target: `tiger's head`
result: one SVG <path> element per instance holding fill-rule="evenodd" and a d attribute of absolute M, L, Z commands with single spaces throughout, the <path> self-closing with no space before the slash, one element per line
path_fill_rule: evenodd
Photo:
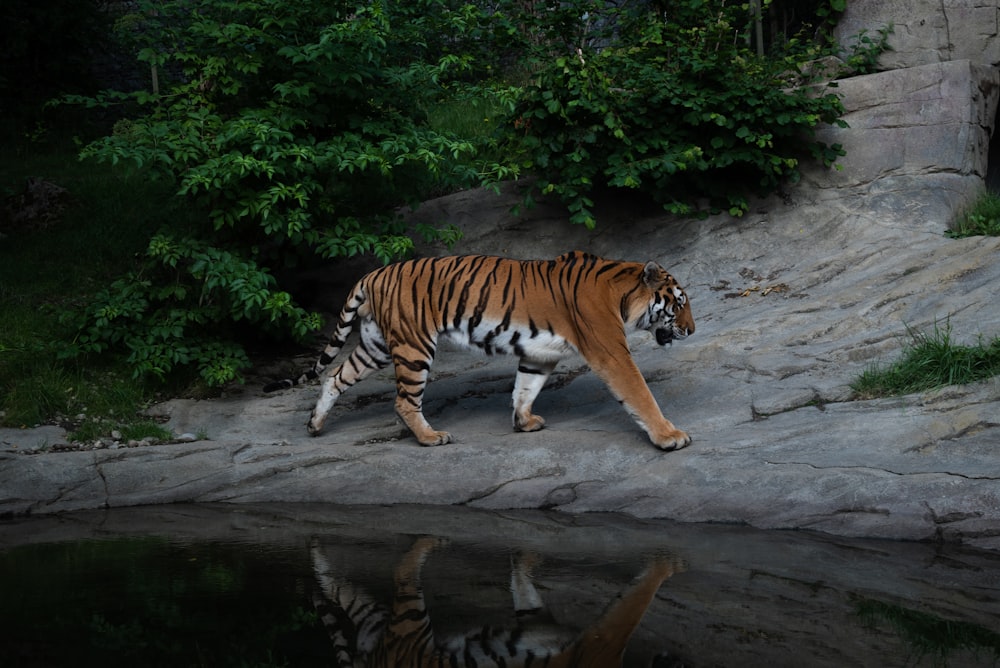
<path fill-rule="evenodd" d="M 687 295 L 674 278 L 656 262 L 650 261 L 644 266 L 642 280 L 648 291 L 644 314 L 640 316 L 636 324 L 637 328 L 647 330 L 653 333 L 659 345 L 668 345 L 676 339 L 682 339 L 695 332 L 694 318 Z"/>

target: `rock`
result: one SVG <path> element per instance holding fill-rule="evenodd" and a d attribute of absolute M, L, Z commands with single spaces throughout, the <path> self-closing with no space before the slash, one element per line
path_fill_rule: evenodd
<path fill-rule="evenodd" d="M 19 193 L 6 197 L 0 209 L 0 230 L 15 231 L 37 229 L 43 229 L 57 223 L 71 202 L 71 196 L 65 188 L 39 177 L 28 177 L 24 189 Z"/>
<path fill-rule="evenodd" d="M 849 127 L 822 129 L 822 139 L 848 147 L 841 171 L 808 168 L 800 185 L 755 204 L 743 219 L 677 220 L 624 200 L 602 204 L 596 231 L 570 225 L 563 210 L 549 203 L 514 217 L 509 209 L 520 200 L 516 183 L 499 197 L 480 191 L 461 193 L 425 204 L 415 218 L 457 224 L 466 234 L 459 251 L 546 258 L 574 248 L 611 257 L 659 261 L 676 275 L 692 297 L 697 334 L 665 350 L 636 336 L 633 355 L 668 417 L 694 437 L 692 447 L 666 455 L 656 450 L 579 358 L 562 363 L 535 406 L 549 423 L 540 433 L 512 434 L 509 409 L 516 359 L 479 357 L 441 347 L 426 396 L 427 419 L 452 433 L 458 442 L 438 448 L 420 448 L 394 418 L 392 372 L 377 373 L 344 396 L 323 435 L 310 439 L 304 426 L 318 389 L 312 385 L 268 396 L 250 393 L 205 401 L 173 400 L 154 408 L 175 433 L 212 433 L 213 441 L 28 457 L 0 451 L 0 513 L 40 513 L 86 508 L 189 501 L 263 502 L 426 503 L 490 508 L 555 508 L 569 512 L 620 511 L 638 517 L 818 530 L 839 535 L 953 541 L 1000 550 L 1000 423 L 1000 380 L 892 399 L 853 401 L 850 383 L 874 360 L 893 358 L 906 340 L 906 332 L 948 323 L 957 344 L 1000 334 L 996 287 L 1000 279 L 1000 238 L 947 239 L 943 234 L 956 212 L 983 191 L 984 155 L 996 116 L 998 73 L 965 60 L 841 80 Z"/>
<path fill-rule="evenodd" d="M 43 452 L 67 443 L 66 430 L 56 426 L 43 426 L 30 429 L 0 428 L 0 452 L 22 453 L 27 452 Z"/>
<path fill-rule="evenodd" d="M 818 139 L 843 145 L 847 155 L 840 161 L 841 169 L 821 174 L 822 186 L 838 188 L 855 187 L 865 189 L 876 207 L 897 205 L 897 215 L 910 211 L 929 221 L 948 220 L 951 214 L 979 193 L 987 173 L 990 138 L 1000 90 L 1000 74 L 996 69 L 961 60 L 857 77 L 838 82 L 839 91 L 849 103 L 844 119 L 850 126 L 848 131 L 833 128 L 819 132 Z M 921 198 L 918 205 L 897 196 L 893 189 L 898 179 L 931 178 L 941 185 L 938 199 Z M 930 107 L 936 109 L 931 119 L 925 111 Z"/>

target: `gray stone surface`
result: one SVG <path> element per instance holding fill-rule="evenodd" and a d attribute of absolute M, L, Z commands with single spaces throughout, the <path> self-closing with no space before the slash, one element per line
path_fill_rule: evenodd
<path fill-rule="evenodd" d="M 687 521 L 744 523 L 759 527 L 808 528 L 843 535 L 952 540 L 1000 550 L 1000 380 L 892 399 L 851 401 L 850 382 L 873 361 L 892 359 L 907 339 L 905 330 L 949 326 L 958 344 L 1000 334 L 996 287 L 1000 278 L 1000 238 L 947 239 L 942 234 L 955 212 L 983 191 L 984 155 L 996 110 L 997 72 L 958 61 L 841 81 L 851 129 L 824 129 L 823 138 L 848 147 L 841 171 L 812 169 L 782 196 L 757 202 L 743 219 L 676 220 L 623 203 L 600 210 L 603 223 L 595 232 L 570 225 L 555 207 L 542 206 L 517 217 L 508 210 L 518 198 L 512 187 L 501 197 L 473 191 L 430 202 L 417 213 L 426 220 L 454 222 L 467 233 L 459 251 L 546 258 L 574 248 L 618 258 L 658 260 L 674 272 L 691 296 L 698 328 L 694 336 L 663 351 L 643 336 L 634 339 L 634 355 L 667 416 L 693 436 L 692 447 L 668 455 L 657 451 L 578 358 L 562 363 L 535 406 L 549 426 L 538 433 L 514 434 L 510 428 L 509 403 L 516 361 L 442 350 L 425 400 L 428 419 L 459 442 L 439 448 L 419 448 L 392 415 L 392 376 L 381 372 L 346 394 L 322 437 L 308 438 L 304 425 L 318 389 L 313 385 L 265 397 L 254 386 L 214 401 L 171 401 L 156 408 L 176 433 L 208 434 L 207 441 L 122 450 L 30 455 L 0 452 L 0 512 L 21 513 L 179 501 L 393 503 L 459 504 L 487 508 L 554 508 L 574 512 L 607 510 Z"/>

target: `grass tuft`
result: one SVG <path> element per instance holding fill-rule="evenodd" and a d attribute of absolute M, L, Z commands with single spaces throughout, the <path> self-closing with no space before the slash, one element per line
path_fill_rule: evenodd
<path fill-rule="evenodd" d="M 962 238 L 972 236 L 1000 236 L 1000 194 L 987 192 L 974 203 L 971 208 L 955 221 L 953 227 L 946 232 L 946 236 L 953 238 Z"/>
<path fill-rule="evenodd" d="M 851 386 L 858 396 L 863 399 L 909 394 L 951 385 L 972 383 L 1000 374 L 1000 336 L 987 343 L 981 336 L 975 346 L 957 345 L 952 340 L 950 323 L 942 327 L 935 323 L 933 330 L 926 334 L 907 328 L 912 341 L 904 348 L 901 359 L 888 364 L 876 363 L 867 368 Z"/>
<path fill-rule="evenodd" d="M 1000 634 L 986 628 L 971 623 L 949 620 L 925 612 L 909 609 L 882 601 L 866 599 L 855 602 L 855 611 L 863 625 L 869 628 L 876 628 L 884 624 L 893 629 L 913 650 L 916 656 L 912 665 L 919 663 L 926 657 L 931 658 L 934 665 L 948 666 L 948 657 L 955 652 L 973 652 L 978 656 L 982 654 L 991 655 L 994 663 L 1000 659 Z"/>

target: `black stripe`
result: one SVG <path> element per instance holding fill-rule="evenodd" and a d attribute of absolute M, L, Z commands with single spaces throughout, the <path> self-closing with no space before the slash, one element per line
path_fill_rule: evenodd
<path fill-rule="evenodd" d="M 401 357 L 395 357 L 393 360 L 398 367 L 400 365 L 412 371 L 419 372 L 429 371 L 430 366 L 426 360 L 408 360 Z"/>

